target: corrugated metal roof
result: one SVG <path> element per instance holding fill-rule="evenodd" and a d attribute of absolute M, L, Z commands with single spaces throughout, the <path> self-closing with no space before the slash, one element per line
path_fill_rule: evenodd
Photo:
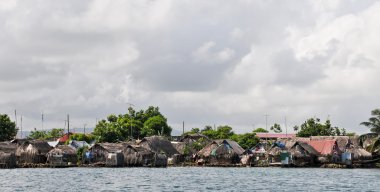
<path fill-rule="evenodd" d="M 60 138 L 57 140 L 61 143 L 65 143 L 68 139 L 69 141 L 70 135 L 73 133 L 67 133 Z"/>
<path fill-rule="evenodd" d="M 310 140 L 312 141 L 307 141 L 307 145 L 308 144 L 311 146 L 322 155 L 327 155 L 332 154 L 334 150 L 334 146 L 336 146 L 336 140 Z"/>
<path fill-rule="evenodd" d="M 256 136 L 259 138 L 277 138 L 275 139 L 280 138 L 292 138 L 296 136 L 296 134 L 289 134 L 273 133 L 256 133 Z"/>

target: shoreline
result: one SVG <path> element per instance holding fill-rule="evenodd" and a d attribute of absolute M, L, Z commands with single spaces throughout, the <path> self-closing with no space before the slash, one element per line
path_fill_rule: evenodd
<path fill-rule="evenodd" d="M 286 168 L 284 169 L 289 168 L 301 169 L 305 168 L 336 169 L 380 169 L 380 164 L 368 166 L 359 165 L 355 165 L 349 166 L 338 164 L 324 164 L 320 166 L 296 167 L 298 166 L 250 166 L 238 164 L 232 165 L 215 165 L 211 164 L 205 165 L 194 165 L 190 164 L 174 165 L 169 165 L 165 167 L 138 166 L 127 166 L 117 167 L 97 165 L 81 165 L 59 166 L 53 166 L 46 164 L 29 164 L 27 165 L 22 165 L 18 167 L 12 168 L 1 168 L 4 169 L 22 169 L 45 168 L 57 169 L 76 168 L 95 168 L 93 169 L 100 168 L 172 168 L 179 167 L 186 168 L 190 167 L 191 168 L 195 167 L 200 168 L 210 168 L 208 167 L 217 168 Z"/>

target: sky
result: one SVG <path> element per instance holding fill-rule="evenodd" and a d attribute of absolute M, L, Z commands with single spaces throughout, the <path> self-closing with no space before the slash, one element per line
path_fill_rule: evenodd
<path fill-rule="evenodd" d="M 183 120 L 186 130 L 207 125 L 231 125 L 236 133 L 250 132 L 257 127 L 269 127 L 275 123 L 285 126 L 292 132 L 292 127 L 303 123 L 306 119 L 314 117 L 331 120 L 333 125 L 358 133 L 368 132 L 368 128 L 358 125 L 370 117 L 370 111 L 380 107 L 379 75 L 380 71 L 380 2 L 368 0 L 307 0 L 303 1 L 245 0 L 222 1 L 214 0 L 141 0 L 137 1 L 105 0 L 76 1 L 2 0 L 0 6 L 0 113 L 6 113 L 15 121 L 15 108 L 19 127 L 23 116 L 23 130 L 64 127 L 66 116 L 70 114 L 71 127 L 94 127 L 97 119 L 104 119 L 107 115 L 126 113 L 130 102 L 138 110 L 157 105 L 175 131 L 182 130 Z M 40 122 L 44 113 L 44 125 Z"/>

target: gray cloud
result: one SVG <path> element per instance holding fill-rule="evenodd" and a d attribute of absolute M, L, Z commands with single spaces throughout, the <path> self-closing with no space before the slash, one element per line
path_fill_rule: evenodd
<path fill-rule="evenodd" d="M 114 1 L 78 1 L 50 2 L 9 0 L 0 2 L 0 69 L 0 112 L 12 114 L 15 108 L 24 116 L 26 129 L 40 126 L 40 112 L 45 111 L 47 127 L 61 126 L 66 114 L 71 113 L 75 127 L 86 123 L 93 127 L 96 118 L 102 118 L 111 113 L 122 113 L 126 111 L 126 102 L 133 102 L 139 109 L 152 105 L 160 106 L 175 129 L 185 120 L 188 127 L 209 124 L 230 124 L 239 132 L 251 131 L 253 125 L 264 126 L 265 122 L 263 114 L 271 114 L 270 123 L 283 122 L 284 116 L 288 118 L 289 126 L 302 123 L 306 118 L 317 116 L 324 118 L 328 116 L 339 125 L 352 131 L 365 132 L 365 128 L 357 127 L 359 123 L 367 118 L 371 109 L 376 108 L 380 92 L 376 89 L 380 67 L 379 46 L 378 42 L 380 4 L 375 1 L 291 1 L 281 2 L 241 0 L 232 2 L 200 1 L 140 1 L 136 2 Z"/>

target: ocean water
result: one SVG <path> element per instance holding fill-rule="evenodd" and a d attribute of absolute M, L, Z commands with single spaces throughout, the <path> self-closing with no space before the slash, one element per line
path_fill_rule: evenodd
<path fill-rule="evenodd" d="M 171 167 L 167 168 L 66 168 L 58 169 L 42 168 L 20 169 L 0 169 L 0 191 L 102 191 L 380 191 L 380 169 L 332 169 L 310 168 L 224 168 L 202 167 Z"/>

